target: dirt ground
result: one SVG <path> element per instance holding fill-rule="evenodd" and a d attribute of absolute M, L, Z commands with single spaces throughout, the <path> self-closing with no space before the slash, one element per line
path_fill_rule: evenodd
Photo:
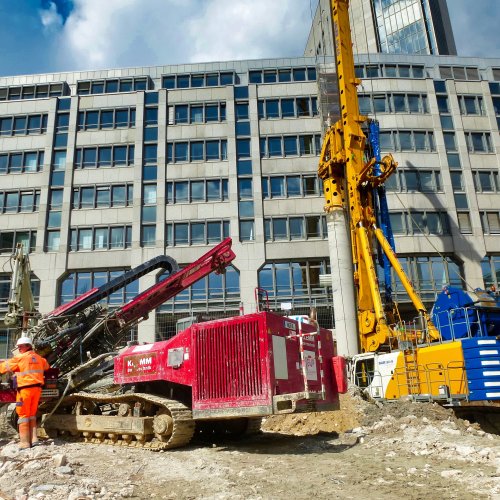
<path fill-rule="evenodd" d="M 367 402 L 355 393 L 342 396 L 342 410 L 338 412 L 280 416 L 267 419 L 261 434 L 243 440 L 203 442 L 194 440 L 189 447 L 161 453 L 101 445 L 66 443 L 57 439 L 25 452 L 19 452 L 15 443 L 4 431 L 0 436 L 0 499 L 52 499 L 57 500 L 138 498 L 199 499 L 302 499 L 336 497 L 342 499 L 471 499 L 500 499 L 500 437 L 482 430 L 479 426 L 456 418 L 450 410 L 431 404 L 404 402 L 385 404 Z"/>

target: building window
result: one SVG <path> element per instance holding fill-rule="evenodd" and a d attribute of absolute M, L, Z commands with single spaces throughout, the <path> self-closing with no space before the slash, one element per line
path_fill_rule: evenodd
<path fill-rule="evenodd" d="M 255 236 L 254 219 L 249 219 L 247 220 L 240 220 L 239 227 L 239 234 L 240 238 L 239 238 L 241 242 L 250 242 L 255 240 Z"/>
<path fill-rule="evenodd" d="M 475 190 L 478 192 L 487 193 L 496 193 L 500 192 L 500 185 L 499 172 L 496 170 L 474 170 L 473 174 Z"/>
<path fill-rule="evenodd" d="M 325 216 L 307 215 L 297 217 L 293 216 L 266 218 L 264 219 L 265 237 L 265 241 L 269 242 L 274 241 L 289 241 L 311 239 L 324 239 L 328 238 L 326 220 Z"/>
<path fill-rule="evenodd" d="M 69 95 L 69 89 L 66 83 L 53 83 L 49 84 L 32 84 L 20 86 L 4 87 L 0 88 L 0 101 L 27 99 L 37 99 L 67 95 Z"/>
<path fill-rule="evenodd" d="M 355 71 L 356 77 L 363 79 L 370 78 L 424 78 L 424 66 L 420 65 L 410 65 L 404 64 L 400 65 L 390 64 L 383 64 L 381 65 L 371 64 L 369 65 L 355 65 Z"/>
<path fill-rule="evenodd" d="M 260 137 L 260 150 L 261 158 L 267 158 L 293 156 L 315 155 L 319 155 L 321 150 L 321 135 L 308 135 L 280 136 Z"/>
<path fill-rule="evenodd" d="M 106 185 L 99 185 L 81 186 L 73 188 L 72 209 L 105 208 L 131 206 L 133 203 L 133 184 Z"/>
<path fill-rule="evenodd" d="M 483 98 L 482 96 L 459 95 L 458 97 L 460 109 L 462 115 L 485 115 L 485 110 Z"/>
<path fill-rule="evenodd" d="M 440 74 L 443 80 L 449 79 L 460 80 L 465 80 L 476 81 L 480 79 L 479 72 L 477 67 L 450 66 L 439 66 Z"/>
<path fill-rule="evenodd" d="M 79 81 L 77 84 L 77 94 L 82 95 L 97 94 L 123 92 L 140 91 L 148 90 L 150 83 L 149 77 L 128 77 L 126 78 L 117 78 L 102 80 Z"/>
<path fill-rule="evenodd" d="M 298 97 L 292 98 L 270 99 L 258 100 L 258 115 L 259 119 L 279 119 L 288 118 L 313 117 L 318 115 L 317 98 L 315 97 Z"/>
<path fill-rule="evenodd" d="M 493 151 L 492 143 L 491 138 L 491 134 L 487 132 L 466 132 L 465 135 L 469 153 L 492 153 Z"/>
<path fill-rule="evenodd" d="M 385 186 L 387 191 L 410 192 L 438 192 L 442 191 L 441 173 L 437 170 L 401 170 L 399 169 L 386 181 Z"/>
<path fill-rule="evenodd" d="M 58 230 L 51 230 L 46 232 L 46 241 L 45 250 L 46 252 L 59 251 L 60 243 L 60 231 Z"/>
<path fill-rule="evenodd" d="M 312 174 L 292 175 L 272 176 L 266 176 L 262 177 L 262 193 L 263 199 L 281 198 L 288 197 L 295 197 L 318 196 L 321 194 L 320 180 L 316 175 Z"/>
<path fill-rule="evenodd" d="M 207 123 L 218 122 L 226 122 L 226 102 L 204 102 L 206 103 L 180 104 L 168 107 L 168 124 L 172 125 L 185 124 Z"/>
<path fill-rule="evenodd" d="M 320 285 L 320 275 L 330 272 L 330 267 L 327 260 L 279 261 L 266 263 L 258 272 L 258 279 L 259 287 L 267 291 L 270 298 L 287 299 L 292 299 L 292 302 L 310 304 L 310 300 L 314 298 L 319 303 L 326 303 L 330 298 L 330 292 L 325 293 L 325 288 Z"/>
<path fill-rule="evenodd" d="M 78 131 L 89 130 L 103 129 L 126 128 L 135 127 L 135 117 L 136 111 L 134 106 L 129 108 L 101 109 L 80 111 L 78 114 Z"/>
<path fill-rule="evenodd" d="M 484 282 L 484 287 L 488 290 L 494 288 L 495 290 L 499 290 L 500 282 L 500 255 L 486 255 L 481 262 L 482 273 Z"/>
<path fill-rule="evenodd" d="M 132 165 L 134 162 L 134 157 L 135 149 L 134 145 L 112 145 L 108 146 L 89 147 L 81 148 L 77 148 L 75 152 L 74 167 L 75 169 L 82 168 L 98 168 L 103 167 L 126 166 Z"/>
<path fill-rule="evenodd" d="M 455 134 L 454 132 L 443 132 L 444 142 L 446 151 L 448 152 L 452 152 L 457 151 L 456 139 Z"/>
<path fill-rule="evenodd" d="M 120 276 L 129 269 L 112 269 L 110 270 L 80 270 L 71 272 L 59 283 L 59 304 L 65 304 L 74 300 L 87 292 L 93 288 L 101 287 L 110 281 Z M 132 300 L 139 292 L 139 284 L 137 280 L 119 289 L 102 300 L 110 306 L 115 307 L 120 306 Z"/>
<path fill-rule="evenodd" d="M 19 213 L 34 212 L 39 210 L 40 196 L 40 189 L 30 189 L 28 190 L 5 191 L 7 192 L 0 191 L 0 214 L 5 213 Z"/>
<path fill-rule="evenodd" d="M 7 312 L 8 308 L 8 304 L 11 284 L 12 275 L 0 273 L 0 312 Z M 40 281 L 38 277 L 33 273 L 31 273 L 30 280 L 31 289 L 36 307 L 38 307 L 39 302 L 40 290 Z M 10 357 L 10 354 L 6 354 L 6 358 Z"/>
<path fill-rule="evenodd" d="M 447 95 L 437 95 L 436 97 L 438 108 L 438 110 L 440 114 L 444 113 L 446 114 L 450 113 L 449 102 Z"/>
<path fill-rule="evenodd" d="M 424 301 L 433 302 L 437 293 L 441 292 L 443 287 L 447 285 L 455 286 L 461 288 L 463 284 L 461 277 L 462 276 L 461 265 L 451 256 L 399 256 L 399 260 L 408 277 L 411 281 L 416 291 Z M 410 300 L 401 282 L 392 269 L 391 270 L 393 295 L 398 302 L 409 302 Z M 378 272 L 379 280 L 383 281 L 383 273 L 379 267 Z"/>
<path fill-rule="evenodd" d="M 427 94 L 385 93 L 378 93 L 374 94 L 359 94 L 360 111 L 362 114 L 391 113 L 411 113 L 424 114 L 429 112 Z"/>
<path fill-rule="evenodd" d="M 167 163 L 177 163 L 201 161 L 216 161 L 227 160 L 227 140 L 223 139 L 218 139 L 214 140 L 208 140 L 185 142 L 171 142 L 167 143 Z"/>
<path fill-rule="evenodd" d="M 143 224 L 141 227 L 141 247 L 151 247 L 156 245 L 156 225 L 152 224 Z"/>
<path fill-rule="evenodd" d="M 171 204 L 180 203 L 194 203 L 213 202 L 228 201 L 229 197 L 228 190 L 228 178 L 220 179 L 205 179 L 185 181 L 182 180 L 167 182 L 166 188 L 167 198 L 167 203 Z"/>
<path fill-rule="evenodd" d="M 306 68 L 283 68 L 278 70 L 274 69 L 254 70 L 250 70 L 249 73 L 248 80 L 250 84 L 273 83 L 285 83 L 295 81 L 295 82 L 306 81 L 315 81 L 317 77 L 315 67 L 308 67 Z"/>
<path fill-rule="evenodd" d="M 432 131 L 380 131 L 380 147 L 382 151 L 406 151 L 427 152 L 431 152 L 435 151 L 435 146 L 434 135 Z"/>
<path fill-rule="evenodd" d="M 22 243 L 25 252 L 34 252 L 36 247 L 36 238 L 37 234 L 36 230 L 24 230 L 8 231 L 0 230 L 0 253 L 13 253 L 18 243 Z"/>
<path fill-rule="evenodd" d="M 201 245 L 214 244 L 222 241 L 230 235 L 230 224 L 228 220 L 207 220 L 205 221 L 193 221 L 178 223 L 167 223 L 166 228 L 166 246 Z"/>
<path fill-rule="evenodd" d="M 459 229 L 461 233 L 466 234 L 471 234 L 472 232 L 472 227 L 469 212 L 457 212 L 457 216 Z"/>
<path fill-rule="evenodd" d="M 102 250 L 113 249 L 122 249 L 131 247 L 132 230 L 132 226 L 104 226 L 102 227 L 86 227 L 72 228 L 70 231 L 70 251 Z"/>
<path fill-rule="evenodd" d="M 0 136 L 34 135 L 35 134 L 45 134 L 47 129 L 47 124 L 48 114 L 34 114 L 32 115 L 28 115 L 6 116 L 0 117 Z"/>
<path fill-rule="evenodd" d="M 480 212 L 483 232 L 486 234 L 500 234 L 500 211 L 484 211 Z"/>
<path fill-rule="evenodd" d="M 450 232 L 447 212 L 421 211 L 400 212 L 394 211 L 390 211 L 390 217 L 393 233 L 397 235 L 448 235 Z"/>
<path fill-rule="evenodd" d="M 15 173 L 30 173 L 42 170 L 44 161 L 44 151 L 40 150 L 38 151 L 23 151 L 0 154 L 0 174 Z"/>
<path fill-rule="evenodd" d="M 162 76 L 162 88 L 170 89 L 183 88 L 191 88 L 208 87 L 232 85 L 239 83 L 238 76 L 233 72 L 226 72 L 200 73 L 193 74 L 167 75 Z"/>

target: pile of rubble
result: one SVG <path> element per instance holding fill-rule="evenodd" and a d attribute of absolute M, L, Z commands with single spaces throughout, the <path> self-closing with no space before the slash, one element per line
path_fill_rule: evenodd
<path fill-rule="evenodd" d="M 189 447 L 162 453 L 103 445 L 88 445 L 57 440 L 21 453 L 12 437 L 0 434 L 0 498 L 8 500 L 65 500 L 139 498 L 171 498 L 180 499 L 211 498 L 224 499 L 309 498 L 314 495 L 361 498 L 369 491 L 372 499 L 454 498 L 464 500 L 500 498 L 500 437 L 482 430 L 478 425 L 456 418 L 452 411 L 437 405 L 402 401 L 385 405 L 364 400 L 358 392 L 342 396 L 342 411 L 269 417 L 263 425 L 264 433 L 243 441 L 215 440 L 211 442 L 194 441 Z"/>

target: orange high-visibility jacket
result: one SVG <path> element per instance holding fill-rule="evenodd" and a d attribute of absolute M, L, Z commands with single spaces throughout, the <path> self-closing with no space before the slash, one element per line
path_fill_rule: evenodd
<path fill-rule="evenodd" d="M 32 350 L 24 352 L 6 361 L 0 362 L 0 374 L 8 372 L 16 372 L 17 385 L 18 389 L 30 386 L 42 386 L 44 383 L 44 371 L 50 368 L 48 362 L 42 357 Z"/>

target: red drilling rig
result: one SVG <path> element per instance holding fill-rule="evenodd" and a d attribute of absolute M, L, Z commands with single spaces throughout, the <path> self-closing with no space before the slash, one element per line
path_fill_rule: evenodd
<path fill-rule="evenodd" d="M 41 405 L 43 425 L 48 436 L 65 436 L 85 441 L 160 450 L 186 445 L 197 430 L 203 434 L 238 435 L 258 431 L 262 417 L 274 414 L 339 409 L 338 393 L 346 390 L 345 363 L 337 356 L 331 331 L 266 311 L 192 325 L 169 340 L 149 344 L 131 345 L 120 352 L 112 351 L 130 328 L 163 303 L 214 271 L 222 272 L 235 257 L 229 237 L 193 263 L 180 270 L 173 259 L 162 257 L 144 264 L 100 288 L 91 290 L 84 295 L 46 315 L 33 330 L 34 345 L 62 372 L 62 379 L 66 386 L 60 398 L 52 389 L 47 402 Z M 96 305 L 102 298 L 152 269 L 170 270 L 170 276 L 150 287 L 121 308 L 103 314 Z M 8 401 L 9 388 L 0 392 L 0 401 Z M 90 360 L 82 363 L 77 353 L 89 353 Z M 106 378 L 111 382 L 106 385 L 101 382 Z M 98 385 L 101 392 L 92 392 Z"/>

